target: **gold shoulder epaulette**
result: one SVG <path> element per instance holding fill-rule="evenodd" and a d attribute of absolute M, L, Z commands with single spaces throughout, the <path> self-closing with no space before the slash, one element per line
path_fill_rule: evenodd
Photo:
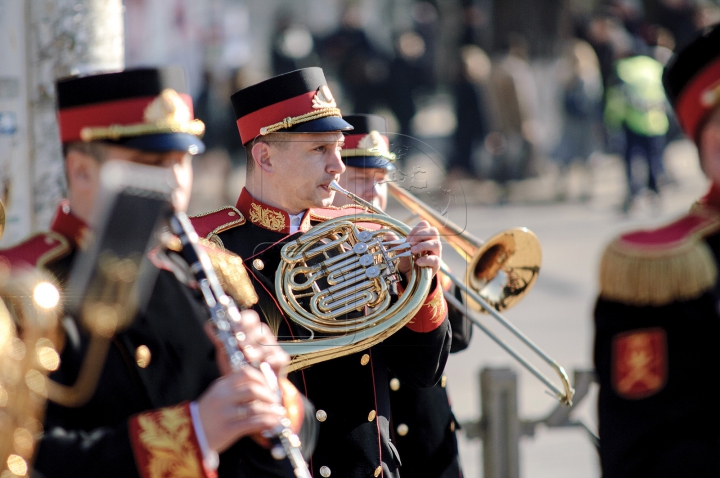
<path fill-rule="evenodd" d="M 7 249 L 0 250 L 0 260 L 7 263 L 12 268 L 27 266 L 42 268 L 49 263 L 66 255 L 70 252 L 71 248 L 67 239 L 58 233 L 52 232 L 45 232 L 36 234 L 13 246 Z"/>
<path fill-rule="evenodd" d="M 211 261 L 212 265 L 225 292 L 231 296 L 241 308 L 248 308 L 254 305 L 259 300 L 246 270 L 241 257 L 218 247 L 215 243 L 204 239 L 200 239 L 200 243 L 206 250 Z"/>
<path fill-rule="evenodd" d="M 720 216 L 699 211 L 695 211 L 659 229 L 638 231 L 625 234 L 613 241 L 605 250 L 600 264 L 600 298 L 636 306 L 660 306 L 676 301 L 689 300 L 698 297 L 715 285 L 718 273 L 713 254 L 703 238 L 720 228 Z"/>
<path fill-rule="evenodd" d="M 191 222 L 199 237 L 208 239 L 216 243 L 222 247 L 222 243 L 216 235 L 229 229 L 245 224 L 246 219 L 240 211 L 232 206 L 226 206 L 219 209 L 190 217 Z"/>

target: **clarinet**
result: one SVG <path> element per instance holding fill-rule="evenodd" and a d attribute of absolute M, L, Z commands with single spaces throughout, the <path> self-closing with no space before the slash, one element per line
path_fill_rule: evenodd
<path fill-rule="evenodd" d="M 206 251 L 198 246 L 198 236 L 185 213 L 177 212 L 170 219 L 171 230 L 180 239 L 182 248 L 180 253 L 188 265 L 198 284 L 207 306 L 218 337 L 223 344 L 233 370 L 238 370 L 246 366 L 252 366 L 259 369 L 265 377 L 270 387 L 280 398 L 281 392 L 277 376 L 267 362 L 256 364 L 248 362 L 240 344 L 233 331 L 232 322 L 241 323 L 240 312 L 234 300 L 225 294 L 216 275 Z M 279 462 L 287 478 L 311 478 L 307 465 L 300 451 L 300 439 L 290 428 L 290 420 L 284 416 L 276 427 L 263 434 L 271 442 L 271 456 Z"/>

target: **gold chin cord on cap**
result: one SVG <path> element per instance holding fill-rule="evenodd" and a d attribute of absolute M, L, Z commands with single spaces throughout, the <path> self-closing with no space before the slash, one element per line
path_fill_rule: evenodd
<path fill-rule="evenodd" d="M 289 318 L 309 332 L 306 339 L 279 341 L 283 348 L 292 357 L 290 370 L 301 369 L 320 362 L 362 351 L 384 340 L 399 330 L 412 319 L 423 305 L 428 294 L 432 278 L 432 269 L 416 266 L 406 240 L 411 228 L 344 189 L 333 181 L 329 188 L 347 196 L 367 211 L 324 221 L 281 249 L 281 260 L 275 275 L 278 303 Z M 402 280 L 402 273 L 397 269 L 400 259 L 405 257 L 412 261 L 412 269 L 403 293 L 395 301 L 394 284 Z"/>
<path fill-rule="evenodd" d="M 316 109 L 308 113 L 294 117 L 288 117 L 277 123 L 264 127 L 260 128 L 259 134 L 262 136 L 284 129 L 288 129 L 293 126 L 322 118 L 331 116 L 342 117 L 340 109 L 335 107 L 324 108 Z"/>
<path fill-rule="evenodd" d="M 387 182 L 389 193 L 402 205 L 437 229 L 441 237 L 468 262 L 466 280 L 454 276 L 443 263 L 440 269 L 464 294 L 468 306 L 463 305 L 452 293 L 445 293 L 446 301 L 484 332 L 537 378 L 547 386 L 562 404 L 571 405 L 574 391 L 564 368 L 548 355 L 503 316 L 498 312 L 516 305 L 530 290 L 538 277 L 542 255 L 539 241 L 535 234 L 525 228 L 514 228 L 501 232 L 484 243 L 434 210 L 422 201 L 393 182 Z M 554 370 L 562 383 L 562 389 L 551 382 L 541 371 L 495 334 L 477 317 L 477 312 L 489 313 Z"/>
<path fill-rule="evenodd" d="M 57 369 L 60 362 L 58 351 L 62 340 L 58 325 L 59 293 L 52 278 L 42 272 L 32 269 L 10 272 L 9 267 L 0 264 L 0 421 L 3 431 L 0 435 L 0 475 L 4 476 L 8 470 L 12 476 L 24 477 L 29 476 L 36 439 L 42 431 L 46 400 L 48 396 L 48 373 Z"/>

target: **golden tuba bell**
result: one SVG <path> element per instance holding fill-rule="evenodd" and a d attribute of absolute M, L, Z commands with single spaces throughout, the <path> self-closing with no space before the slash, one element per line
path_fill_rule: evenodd
<path fill-rule="evenodd" d="M 445 293 L 446 300 L 506 351 L 549 388 L 561 403 L 571 405 L 574 391 L 564 368 L 541 349 L 503 316 L 498 312 L 514 306 L 529 292 L 538 277 L 542 253 L 537 236 L 526 228 L 514 228 L 501 232 L 484 243 L 431 208 L 419 199 L 393 182 L 387 182 L 388 192 L 403 206 L 438 230 L 442 238 L 468 262 L 467 273 L 464 281 L 454 276 L 444 264 L 440 269 L 463 293 L 468 307 L 464 306 L 453 294 Z M 556 371 L 562 383 L 562 388 L 555 385 L 539 370 L 519 353 L 495 334 L 480 320 L 474 315 L 474 311 L 480 311 L 491 315 Z"/>
<path fill-rule="evenodd" d="M 369 212 L 340 217 L 324 222 L 283 247 L 281 251 L 281 259 L 275 277 L 279 304 L 288 317 L 309 332 L 309 339 L 281 341 L 282 348 L 292 357 L 290 370 L 298 370 L 323 361 L 361 351 L 382 341 L 404 326 L 418 311 L 428 295 L 431 282 L 431 270 L 413 265 L 412 272 L 404 291 L 396 301 L 391 300 L 393 285 L 401 280 L 397 265 L 401 257 L 413 259 L 405 239 L 411 229 L 343 188 L 333 181 L 330 188 L 349 197 Z M 388 232 L 400 237 L 387 236 Z"/>

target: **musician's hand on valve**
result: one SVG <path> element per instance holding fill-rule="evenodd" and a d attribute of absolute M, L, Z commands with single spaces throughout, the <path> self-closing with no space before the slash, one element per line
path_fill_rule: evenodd
<path fill-rule="evenodd" d="M 197 402 L 201 422 L 210 448 L 220 453 L 224 451 L 239 439 L 246 436 L 260 436 L 263 431 L 273 429 L 284 415 L 285 411 L 278 401 L 278 397 L 269 387 L 264 375 L 258 370 L 251 367 L 246 367 L 222 377 L 213 383 Z"/>
<path fill-rule="evenodd" d="M 412 246 L 410 250 L 413 255 L 418 266 L 431 268 L 433 277 L 439 270 L 441 261 L 442 247 L 438 231 L 435 227 L 431 227 L 427 221 L 420 221 L 410 232 L 407 237 L 407 243 Z M 411 270 L 411 263 L 408 257 L 402 257 L 397 268 L 408 277 Z"/>
<path fill-rule="evenodd" d="M 285 370 L 290 361 L 289 357 L 279 345 L 269 327 L 260 321 L 258 314 L 252 310 L 245 310 L 240 312 L 241 316 L 241 323 L 231 322 L 239 342 L 248 361 L 257 363 L 266 362 L 271 366 L 276 375 L 280 377 L 285 375 Z M 212 323 L 208 322 L 205 326 L 206 333 L 215 346 L 218 366 L 222 375 L 226 375 L 232 371 L 224 346 L 217 337 Z"/>

